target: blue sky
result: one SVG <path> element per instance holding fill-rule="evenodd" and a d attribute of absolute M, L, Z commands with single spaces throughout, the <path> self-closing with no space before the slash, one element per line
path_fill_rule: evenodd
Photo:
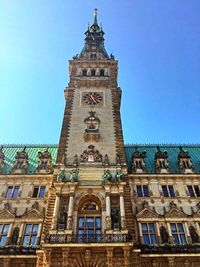
<path fill-rule="evenodd" d="M 92 0 L 67 0 L 5 0 L 0 2 L 0 126 L 0 143 L 35 143 L 39 144 L 58 143 L 59 139 L 65 103 L 63 91 L 68 82 L 68 60 L 81 51 L 84 43 L 84 35 L 88 22 L 93 22 L 93 8 L 99 9 L 98 21 L 102 22 L 105 33 L 105 45 L 108 53 L 113 53 L 119 61 L 119 86 L 123 89 L 122 104 L 122 120 L 125 143 L 200 143 L 200 9 L 200 0 L 170 0 L 166 1 L 156 0 Z"/>

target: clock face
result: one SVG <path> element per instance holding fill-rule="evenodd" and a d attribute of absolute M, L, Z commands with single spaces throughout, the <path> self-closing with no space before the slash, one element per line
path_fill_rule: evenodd
<path fill-rule="evenodd" d="M 82 100 L 84 104 L 91 105 L 97 105 L 102 102 L 103 98 L 103 97 L 101 93 L 93 92 L 86 92 L 88 93 L 84 93 L 82 97 Z"/>

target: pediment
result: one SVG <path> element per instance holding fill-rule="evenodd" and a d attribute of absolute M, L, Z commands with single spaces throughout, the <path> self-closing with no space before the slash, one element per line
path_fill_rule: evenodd
<path fill-rule="evenodd" d="M 15 215 L 8 210 L 4 208 L 4 209 L 0 211 L 0 219 L 11 219 L 15 218 Z"/>
<path fill-rule="evenodd" d="M 157 218 L 160 216 L 158 214 L 151 210 L 147 208 L 144 209 L 135 216 L 138 218 Z"/>
<path fill-rule="evenodd" d="M 32 209 L 28 211 L 21 217 L 28 219 L 30 218 L 31 219 L 43 219 L 43 217 L 44 217 L 42 213 L 41 214 L 38 210 L 34 209 Z"/>
<path fill-rule="evenodd" d="M 176 208 L 172 208 L 172 209 L 168 211 L 165 215 L 166 218 L 184 218 L 188 216 L 183 212 Z"/>

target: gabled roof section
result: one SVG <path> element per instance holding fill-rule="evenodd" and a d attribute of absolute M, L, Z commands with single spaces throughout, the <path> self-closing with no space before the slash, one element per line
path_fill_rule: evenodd
<path fill-rule="evenodd" d="M 39 161 L 38 152 L 43 152 L 48 148 L 49 153 L 51 153 L 52 161 L 53 164 L 55 164 L 57 155 L 58 145 L 26 145 L 26 153 L 27 151 L 28 157 L 28 163 L 29 161 L 27 173 L 30 174 L 34 174 L 38 165 Z M 5 162 L 2 173 L 4 174 L 8 174 L 10 172 L 15 161 L 15 157 L 17 153 L 18 152 L 23 150 L 25 146 L 25 145 L 3 145 L 3 149 L 2 150 L 4 154 L 4 160 Z"/>
<path fill-rule="evenodd" d="M 142 145 L 134 144 L 132 145 L 125 145 L 125 150 L 126 158 L 129 170 L 130 173 L 131 171 L 132 160 L 132 156 L 135 151 L 135 147 L 137 147 L 137 150 L 141 153 L 145 151 L 146 152 L 146 156 L 144 160 L 146 167 L 147 173 L 155 173 L 155 156 L 157 152 L 157 150 L 158 144 L 152 145 Z M 169 144 L 162 144 L 164 145 L 159 145 L 159 147 L 162 152 L 166 150 L 168 157 L 169 169 L 169 173 L 180 173 L 180 169 L 178 163 L 178 158 L 180 151 L 180 145 Z M 184 151 L 188 151 L 189 154 L 191 158 L 194 169 L 194 173 L 200 173 L 200 144 L 195 144 L 197 145 L 181 145 L 181 146 Z"/>
<path fill-rule="evenodd" d="M 151 210 L 147 208 L 145 208 L 136 215 L 137 219 L 152 218 L 158 218 L 159 216 L 158 214 Z"/>

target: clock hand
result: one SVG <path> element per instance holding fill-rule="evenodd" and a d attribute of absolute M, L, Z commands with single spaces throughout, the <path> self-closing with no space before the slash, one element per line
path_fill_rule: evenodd
<path fill-rule="evenodd" d="M 91 94 L 90 97 L 93 101 L 93 102 L 97 104 L 97 102 L 93 96 Z"/>

